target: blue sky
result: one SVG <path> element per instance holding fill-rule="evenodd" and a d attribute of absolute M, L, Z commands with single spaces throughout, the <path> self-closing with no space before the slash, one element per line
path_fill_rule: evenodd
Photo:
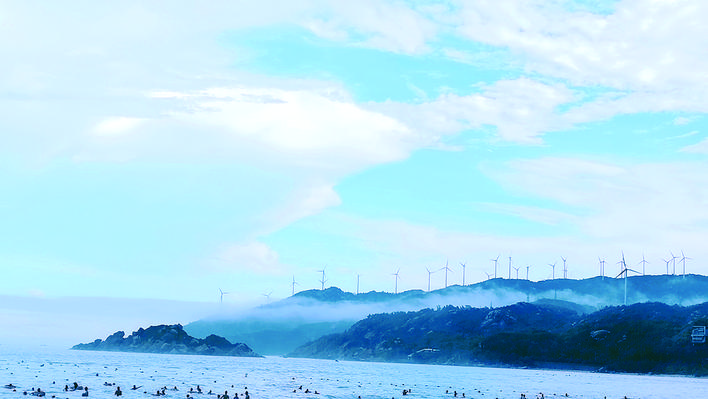
<path fill-rule="evenodd" d="M 451 283 L 461 284 L 460 262 L 466 263 L 466 283 L 485 280 L 497 255 L 528 271 L 532 280 L 552 278 L 550 264 L 567 257 L 570 278 L 588 278 L 598 274 L 598 256 L 608 260 L 608 274 L 617 274 L 621 250 L 633 266 L 645 255 L 649 274 L 665 272 L 663 257 L 686 252 L 689 272 L 705 274 L 708 255 L 708 119 L 708 55 L 705 51 L 707 5 L 700 1 L 519 1 L 431 2 L 313 0 L 309 1 L 210 2 L 208 6 L 189 2 L 0 2 L 0 173 L 0 266 L 6 282 L 4 294 L 22 297 L 108 297 L 217 302 L 219 288 L 229 292 L 224 301 L 236 304 L 252 304 L 290 295 L 293 275 L 300 290 L 320 287 L 318 270 L 326 268 L 328 283 L 353 292 L 360 274 L 362 290 L 394 291 L 393 273 L 400 268 L 399 290 L 427 288 L 427 268 L 454 265 Z"/>

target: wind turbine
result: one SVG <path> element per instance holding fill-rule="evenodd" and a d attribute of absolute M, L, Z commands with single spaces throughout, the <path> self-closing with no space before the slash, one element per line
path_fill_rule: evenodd
<path fill-rule="evenodd" d="M 266 293 L 262 294 L 262 295 L 266 297 L 266 301 L 268 302 L 270 301 L 270 297 L 272 293 L 272 291 L 268 292 L 270 293 L 264 294 Z"/>
<path fill-rule="evenodd" d="M 605 260 L 598 257 L 598 259 L 600 267 L 600 271 L 602 280 L 604 280 L 604 267 L 606 262 Z"/>
<path fill-rule="evenodd" d="M 512 262 L 512 258 L 513 257 L 509 256 L 509 279 L 511 279 Z"/>
<path fill-rule="evenodd" d="M 491 279 L 492 275 L 492 274 L 485 271 L 484 273 L 487 275 L 489 281 Z"/>
<path fill-rule="evenodd" d="M 463 269 L 462 282 L 462 286 L 465 286 L 465 274 L 466 264 L 461 262 L 460 261 L 460 265 L 461 265 Z"/>
<path fill-rule="evenodd" d="M 497 276 L 497 270 L 498 260 L 500 256 L 499 254 L 496 258 L 490 260 L 494 262 L 494 277 L 496 280 Z"/>
<path fill-rule="evenodd" d="M 516 271 L 516 278 L 518 281 L 519 277 L 519 271 L 520 267 L 513 267 Z"/>
<path fill-rule="evenodd" d="M 552 263 L 554 264 L 547 264 L 552 267 L 552 280 L 554 280 L 555 273 L 555 269 L 556 263 Z"/>
<path fill-rule="evenodd" d="M 220 296 L 220 304 L 223 304 L 223 296 L 230 293 L 226 292 L 225 292 L 220 289 L 222 288 L 219 288 Z"/>
<path fill-rule="evenodd" d="M 669 264 L 671 261 L 670 259 L 666 260 L 668 259 L 662 259 L 666 264 L 666 274 L 669 275 Z"/>
<path fill-rule="evenodd" d="M 642 275 L 645 275 L 645 267 L 646 263 L 651 263 L 647 261 L 646 261 L 643 253 L 642 257 L 642 261 L 641 261 L 637 264 L 642 264 Z"/>
<path fill-rule="evenodd" d="M 321 269 L 323 270 L 319 270 L 316 272 L 320 272 L 322 273 L 322 277 L 321 280 L 319 280 L 321 283 L 321 290 L 324 290 L 324 285 L 327 280 L 326 281 L 325 274 L 325 270 L 326 268 Z"/>
<path fill-rule="evenodd" d="M 567 258 L 561 256 L 561 258 L 563 262 L 564 279 L 567 279 L 567 268 L 566 264 Z"/>
<path fill-rule="evenodd" d="M 431 282 L 431 274 L 436 272 L 440 270 L 438 270 L 432 271 L 426 267 L 426 269 L 429 275 L 428 278 L 428 292 L 430 292 Z"/>
<path fill-rule="evenodd" d="M 292 295 L 296 294 L 295 293 L 295 286 L 300 284 L 296 282 L 295 279 L 294 275 L 293 274 L 292 283 Z"/>
<path fill-rule="evenodd" d="M 357 274 L 357 286 L 356 293 L 358 296 L 359 292 L 359 288 L 360 276 L 361 275 Z"/>
<path fill-rule="evenodd" d="M 670 250 L 671 257 L 672 255 L 673 267 L 673 273 L 671 274 L 675 275 L 676 273 L 676 259 L 678 259 L 677 255 L 676 257 Z"/>
<path fill-rule="evenodd" d="M 636 273 L 638 274 L 640 273 L 632 269 L 627 268 L 626 263 L 623 252 L 622 255 L 622 259 L 619 263 L 622 267 L 622 271 L 618 274 L 616 278 L 620 277 L 623 273 L 624 275 L 625 290 L 624 295 L 624 305 L 628 304 L 627 303 L 627 282 L 628 272 L 631 271 Z"/>
<path fill-rule="evenodd" d="M 529 279 L 529 273 L 530 265 L 527 265 L 526 270 L 527 268 L 527 272 L 526 275 L 528 281 Z"/>
<path fill-rule="evenodd" d="M 392 275 L 395 276 L 395 289 L 394 293 L 397 294 L 397 284 L 399 277 L 400 267 L 395 274 L 394 272 Z"/>
<path fill-rule="evenodd" d="M 448 279 L 447 278 L 448 271 L 452 271 L 448 266 L 448 261 L 446 261 L 446 265 L 445 267 L 440 269 L 441 270 L 445 270 L 445 287 L 446 289 L 448 285 L 447 283 Z"/>
<path fill-rule="evenodd" d="M 686 257 L 683 251 L 683 249 L 681 252 L 682 256 L 681 260 L 679 261 L 683 263 L 683 272 L 682 274 L 684 279 L 685 279 L 686 269 L 686 260 L 690 260 L 693 258 Z"/>

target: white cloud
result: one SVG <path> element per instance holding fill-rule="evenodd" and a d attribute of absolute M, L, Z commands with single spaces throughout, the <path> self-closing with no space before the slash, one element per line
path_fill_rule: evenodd
<path fill-rule="evenodd" d="M 693 120 L 691 118 L 685 117 L 678 117 L 674 119 L 673 123 L 676 125 L 684 125 L 689 123 Z"/>
<path fill-rule="evenodd" d="M 320 167 L 333 168 L 343 167 L 350 168 L 402 159 L 416 146 L 416 138 L 407 126 L 392 118 L 379 113 L 366 110 L 350 101 L 328 96 L 323 93 L 302 90 L 298 91 L 275 89 L 240 88 L 236 89 L 222 88 L 216 90 L 212 89 L 190 97 L 192 101 L 186 105 L 191 111 L 171 113 L 172 119 L 225 133 L 229 140 L 258 142 L 296 163 L 316 165 Z"/>
<path fill-rule="evenodd" d="M 398 2 L 385 2 L 373 0 L 366 0 L 354 2 L 334 1 L 321 2 L 325 11 L 321 11 L 305 18 L 303 25 L 317 35 L 330 39 L 361 46 L 408 54 L 416 54 L 428 51 L 427 41 L 434 37 L 437 32 L 436 26 L 421 13 L 415 11 Z"/>
<path fill-rule="evenodd" d="M 335 207 L 341 204 L 341 199 L 330 184 L 320 183 L 311 183 L 309 184 L 304 184 L 297 190 L 291 193 L 281 206 L 275 210 L 264 216 L 265 225 L 265 229 L 264 233 L 276 230 L 298 220 L 317 214 L 328 208 Z"/>
<path fill-rule="evenodd" d="M 118 136 L 129 133 L 139 126 L 145 121 L 143 118 L 125 117 L 110 117 L 104 119 L 95 125 L 93 129 L 93 133 L 99 136 L 109 137 L 114 136 Z"/>
<path fill-rule="evenodd" d="M 519 205 L 510 204 L 488 203 L 477 204 L 481 209 L 492 212 L 514 216 L 528 220 L 549 225 L 558 225 L 562 223 L 572 222 L 576 222 L 577 217 L 567 213 L 556 210 L 543 208 L 539 207 Z"/>
<path fill-rule="evenodd" d="M 701 154 L 705 154 L 708 155 L 708 138 L 697 143 L 690 145 L 687 146 L 681 149 L 681 152 Z"/>
<path fill-rule="evenodd" d="M 708 234 L 705 228 L 708 223 L 708 170 L 703 163 L 651 163 L 621 166 L 605 163 L 563 158 L 545 158 L 512 162 L 505 171 L 490 171 L 489 174 L 514 191 L 554 201 L 576 210 L 577 225 L 582 233 L 594 239 L 609 240 L 630 245 L 642 244 L 653 247 L 686 246 L 696 250 L 700 248 L 699 241 Z"/>
<path fill-rule="evenodd" d="M 548 84 L 526 78 L 510 80 L 501 80 L 489 85 L 480 87 L 480 92 L 468 95 L 444 94 L 433 101 L 420 104 L 405 104 L 387 103 L 377 107 L 406 122 L 410 126 L 415 126 L 419 131 L 436 134 L 456 134 L 465 129 L 478 129 L 488 126 L 496 127 L 499 138 L 505 141 L 536 144 L 540 142 L 540 138 L 545 132 L 570 127 L 557 114 L 557 107 L 574 99 L 574 93 L 561 84 Z"/>
<path fill-rule="evenodd" d="M 463 36 L 485 43 L 506 47 L 528 58 L 528 67 L 541 73 L 563 78 L 580 85 L 601 85 L 623 89 L 642 89 L 663 90 L 705 82 L 708 59 L 698 49 L 702 48 L 702 38 L 708 36 L 708 27 L 702 23 L 708 14 L 708 4 L 695 1 L 667 2 L 658 1 L 649 3 L 635 0 L 617 2 L 612 13 L 607 15 L 568 10 L 563 4 L 533 1 L 525 2 L 504 2 L 484 1 L 463 3 L 461 12 L 462 20 L 459 31 Z"/>
<path fill-rule="evenodd" d="M 215 262 L 210 262 L 213 267 L 223 271 L 227 271 L 233 273 L 245 272 L 251 274 L 260 274 L 269 275 L 282 273 L 282 267 L 278 261 L 278 253 L 265 244 L 259 241 L 248 241 L 227 245 L 220 249 L 214 258 Z"/>

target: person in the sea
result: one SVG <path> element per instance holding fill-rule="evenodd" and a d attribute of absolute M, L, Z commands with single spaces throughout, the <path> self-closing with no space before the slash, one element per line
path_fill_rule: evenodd
<path fill-rule="evenodd" d="M 87 397 L 89 396 L 88 387 L 83 388 L 86 390 L 82 393 L 82 397 Z"/>
<path fill-rule="evenodd" d="M 115 396 L 122 396 L 122 392 L 119 386 L 118 386 L 115 392 L 114 393 Z"/>

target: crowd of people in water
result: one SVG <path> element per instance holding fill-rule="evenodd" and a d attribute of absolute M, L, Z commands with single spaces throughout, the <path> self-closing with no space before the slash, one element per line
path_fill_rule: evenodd
<path fill-rule="evenodd" d="M 250 394 L 247 387 L 240 393 L 235 391 L 234 385 L 231 385 L 232 393 L 226 390 L 222 393 L 214 392 L 210 389 L 207 391 L 199 385 L 185 389 L 185 397 L 188 399 L 196 399 L 206 395 L 219 399 L 250 399 Z M 142 393 L 147 396 L 161 396 L 180 397 L 180 389 L 176 386 L 169 388 L 165 385 L 153 392 L 146 390 L 142 390 Z M 89 386 L 83 386 L 76 381 L 71 384 L 66 384 L 63 389 L 64 393 L 80 392 L 82 397 L 89 397 Z M 49 393 L 39 388 L 32 388 L 28 390 L 21 391 L 21 395 L 30 396 L 44 397 Z M 466 393 L 455 390 L 447 389 L 444 391 L 445 397 L 458 398 L 467 398 Z M 321 394 L 316 390 L 312 390 L 301 385 L 293 389 L 292 393 L 300 393 L 316 395 Z M 115 387 L 112 394 L 118 397 L 123 396 L 123 392 L 120 387 L 114 383 L 104 382 L 103 386 L 110 387 Z M 405 388 L 401 391 L 402 396 L 414 395 L 412 388 Z M 12 383 L 3 386 L 5 388 L 17 392 L 20 387 Z M 474 390 L 472 397 L 478 397 L 483 398 L 485 394 L 480 390 Z M 558 398 L 569 398 L 568 392 L 561 395 L 555 394 L 551 397 Z M 540 392 L 534 396 L 537 399 L 546 399 L 544 393 Z M 130 389 L 132 391 L 137 391 L 141 390 L 142 386 L 133 385 Z M 521 393 L 519 399 L 529 399 L 525 393 Z M 60 398 L 59 394 L 51 394 L 51 398 Z M 98 397 L 105 397 L 106 393 L 104 390 Z M 490 394 L 489 399 L 494 398 Z M 56 385 L 56 381 L 51 384 Z M 358 399 L 363 398 L 358 395 Z M 628 399 L 626 395 L 623 399 Z M 71 397 L 65 397 L 67 399 Z"/>
<path fill-rule="evenodd" d="M 218 399 L 250 399 L 250 394 L 245 386 L 243 391 L 239 397 L 239 392 L 233 392 L 233 396 L 229 395 L 228 390 L 225 390 L 223 394 L 213 392 L 210 388 L 206 393 L 199 384 L 195 387 L 190 387 L 186 394 L 186 398 L 195 398 L 195 395 L 205 394 L 214 396 Z M 71 392 L 80 391 L 82 397 L 89 397 L 89 387 L 80 385 L 77 381 L 70 384 L 66 384 L 62 391 L 67 393 Z M 171 388 L 164 386 L 151 393 L 144 389 L 143 394 L 149 394 L 152 396 L 168 396 L 168 391 L 175 392 L 180 390 L 176 385 Z M 33 388 L 22 391 L 22 395 L 43 397 L 48 393 L 40 388 Z M 114 383 L 105 382 L 103 386 L 116 386 L 113 394 L 118 397 L 123 395 L 121 388 Z M 18 386 L 12 383 L 4 385 L 4 388 L 17 392 Z M 134 385 L 130 389 L 134 391 L 138 390 L 143 387 Z M 57 398 L 56 393 L 50 398 Z M 309 388 L 305 392 L 310 393 Z M 53 386 L 57 383 L 53 381 Z M 319 394 L 316 390 L 314 394 Z"/>
<path fill-rule="evenodd" d="M 186 392 L 186 398 L 192 399 L 197 398 L 202 395 L 208 395 L 215 396 L 216 399 L 250 399 L 250 395 L 248 391 L 248 387 L 244 387 L 244 391 L 239 395 L 238 391 L 231 394 L 226 389 L 223 394 L 214 392 L 210 389 L 206 393 L 199 384 L 195 387 L 190 387 Z M 89 388 L 74 382 L 71 385 L 67 384 L 63 389 L 64 393 L 80 391 L 82 397 L 89 397 Z M 163 386 L 153 393 L 143 389 L 143 394 L 154 396 L 168 396 L 168 392 L 173 394 L 179 391 L 177 385 L 170 388 Z M 40 388 L 31 388 L 30 390 L 22 391 L 23 395 L 43 397 L 48 393 Z M 292 390 L 293 393 L 301 392 L 307 394 L 319 395 L 320 391 L 303 388 L 303 384 Z M 466 398 L 465 393 L 452 390 L 446 389 L 444 394 L 454 398 Z M 118 397 L 123 395 L 121 388 L 114 383 L 105 382 L 103 386 L 116 386 L 113 394 Z M 11 383 L 3 386 L 17 393 L 18 386 Z M 402 396 L 407 396 L 413 393 L 412 388 L 404 388 L 402 391 Z M 534 397 L 537 399 L 545 399 L 544 393 L 539 393 Z M 134 385 L 129 389 L 133 391 L 137 391 L 143 387 Z M 521 393 L 519 399 L 528 399 L 525 393 Z M 480 395 L 485 395 L 477 389 L 476 393 Z M 57 398 L 56 393 L 50 398 Z M 567 393 L 562 397 L 569 397 Z M 235 388 L 232 384 L 231 388 Z M 357 399 L 361 399 L 360 395 Z M 628 399 L 625 395 L 624 399 Z"/>

